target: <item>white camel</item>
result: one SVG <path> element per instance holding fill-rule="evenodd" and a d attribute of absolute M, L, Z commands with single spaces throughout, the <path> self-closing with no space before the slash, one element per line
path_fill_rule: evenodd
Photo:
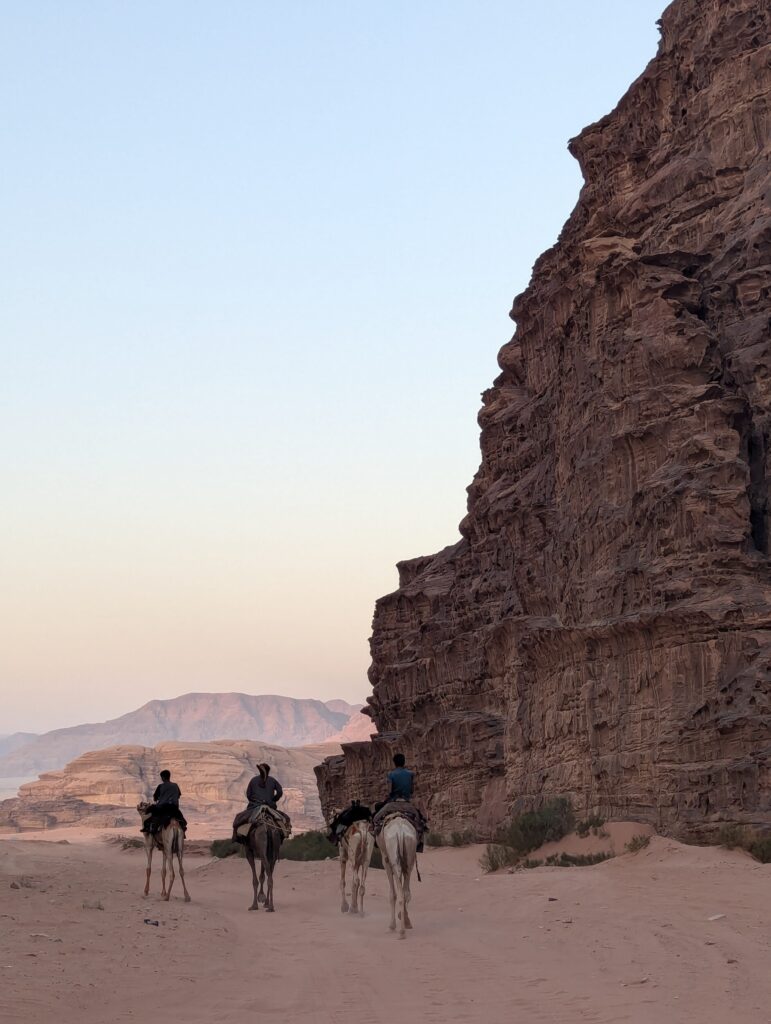
<path fill-rule="evenodd" d="M 375 843 L 374 834 L 371 823 L 365 820 L 353 822 L 346 830 L 340 840 L 339 851 L 341 878 L 340 882 L 341 896 L 341 911 L 345 913 L 349 912 L 364 915 L 365 882 Z M 351 866 L 351 901 L 350 906 L 346 898 L 346 869 L 349 862 Z"/>
<path fill-rule="evenodd" d="M 408 913 L 408 906 L 411 897 L 410 886 L 411 874 L 416 864 L 417 842 L 416 828 L 405 817 L 395 816 L 386 820 L 377 840 L 390 888 L 391 923 L 390 930 L 395 930 L 397 915 L 399 922 L 399 939 L 405 939 L 405 929 L 411 929 L 412 925 Z"/>
<path fill-rule="evenodd" d="M 183 866 L 184 842 L 184 832 L 179 821 L 171 820 L 155 835 L 144 833 L 144 843 L 147 860 L 144 896 L 148 896 L 149 892 L 152 860 L 154 849 L 160 849 L 163 854 L 161 898 L 166 901 L 170 900 L 171 891 L 175 880 L 174 863 L 174 856 L 177 857 L 180 878 L 183 887 L 185 903 L 191 899 L 186 887 Z M 142 818 L 143 824 L 149 816 L 148 811 L 149 803 L 143 802 L 137 805 L 137 810 Z M 167 864 L 170 872 L 170 881 L 167 889 L 166 884 Z"/>

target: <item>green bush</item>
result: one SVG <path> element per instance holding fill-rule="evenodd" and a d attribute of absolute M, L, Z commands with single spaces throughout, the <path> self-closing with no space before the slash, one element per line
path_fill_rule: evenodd
<path fill-rule="evenodd" d="M 225 858 L 233 856 L 245 857 L 245 845 L 233 842 L 230 838 L 226 839 L 216 839 L 211 842 L 210 849 L 212 856 L 219 858 Z"/>
<path fill-rule="evenodd" d="M 559 854 L 554 854 L 546 858 L 545 865 L 550 866 L 563 867 L 590 866 L 601 863 L 613 857 L 613 854 L 608 852 L 600 852 L 592 854 L 582 854 L 572 855 L 564 852 Z"/>
<path fill-rule="evenodd" d="M 590 831 L 597 835 L 599 834 L 599 831 L 605 823 L 604 819 L 596 815 L 592 815 L 586 819 L 577 823 L 575 827 L 575 831 L 580 837 L 585 838 L 588 836 Z"/>
<path fill-rule="evenodd" d="M 647 848 L 650 842 L 650 835 L 639 834 L 634 836 L 625 845 L 626 850 L 630 853 L 636 853 L 645 848 Z"/>
<path fill-rule="evenodd" d="M 747 842 L 744 827 L 736 823 L 729 823 L 723 825 L 720 829 L 718 835 L 718 844 L 730 850 L 738 847 L 745 848 Z"/>
<path fill-rule="evenodd" d="M 558 798 L 546 802 L 540 809 L 524 813 L 516 818 L 498 835 L 498 842 L 507 847 L 520 856 L 524 856 L 547 842 L 557 841 L 573 830 L 574 816 L 570 801 L 566 798 Z"/>
<path fill-rule="evenodd" d="M 336 845 L 329 841 L 325 833 L 320 831 L 310 831 L 285 840 L 281 847 L 279 858 L 297 861 L 315 861 L 338 857 L 338 849 Z"/>
<path fill-rule="evenodd" d="M 771 863 L 771 837 L 755 837 L 746 844 L 745 849 L 757 860 L 764 864 Z"/>
<path fill-rule="evenodd" d="M 450 838 L 450 845 L 454 847 L 462 847 L 473 843 L 474 837 L 470 831 L 466 830 L 467 831 L 452 831 Z"/>
<path fill-rule="evenodd" d="M 519 854 L 510 847 L 503 844 L 488 844 L 485 851 L 480 860 L 480 864 L 483 870 L 487 873 L 493 872 L 505 867 L 516 865 L 520 859 Z"/>
<path fill-rule="evenodd" d="M 425 844 L 430 847 L 441 847 L 445 845 L 445 840 L 443 834 L 430 831 L 425 836 Z"/>

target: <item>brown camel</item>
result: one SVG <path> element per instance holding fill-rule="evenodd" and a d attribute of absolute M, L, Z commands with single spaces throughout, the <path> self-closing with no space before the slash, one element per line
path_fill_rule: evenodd
<path fill-rule="evenodd" d="M 163 854 L 161 899 L 169 901 L 175 878 L 173 858 L 177 857 L 180 878 L 183 887 L 185 903 L 190 901 L 190 896 L 186 886 L 183 865 L 184 843 L 184 832 L 179 822 L 171 819 L 156 835 L 144 834 L 144 842 L 147 861 L 144 897 L 148 896 L 149 892 L 153 852 L 157 847 Z M 137 805 L 137 810 L 142 818 L 143 825 L 149 816 L 148 811 L 150 804 L 145 801 Z M 166 884 L 167 864 L 170 872 L 170 881 L 167 889 Z"/>
<path fill-rule="evenodd" d="M 341 911 L 364 914 L 365 883 L 375 844 L 375 839 L 371 821 L 361 820 L 352 823 L 343 834 L 339 846 L 341 878 L 340 884 L 341 894 Z M 349 863 L 351 867 L 352 887 L 350 906 L 346 897 L 346 869 Z"/>
<path fill-rule="evenodd" d="M 245 853 L 251 869 L 254 898 L 249 910 L 254 911 L 259 910 L 259 903 L 265 903 L 265 911 L 274 912 L 273 891 L 273 872 L 283 840 L 283 834 L 280 828 L 263 818 L 251 829 L 248 837 Z M 259 889 L 255 863 L 257 858 L 261 864 Z M 264 884 L 267 878 L 267 892 L 264 891 Z"/>

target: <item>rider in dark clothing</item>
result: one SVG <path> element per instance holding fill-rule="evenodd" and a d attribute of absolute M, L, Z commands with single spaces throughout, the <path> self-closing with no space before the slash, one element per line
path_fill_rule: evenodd
<path fill-rule="evenodd" d="M 279 782 L 270 775 L 270 766 L 265 763 L 257 765 L 259 774 L 250 779 L 246 792 L 248 807 L 234 817 L 232 842 L 246 842 L 246 838 L 238 836 L 237 829 L 251 820 L 251 814 L 261 806 L 267 806 L 277 810 L 276 803 L 283 797 L 283 790 Z M 278 812 L 285 818 L 288 824 L 288 816 L 283 812 Z"/>
<path fill-rule="evenodd" d="M 420 809 L 412 803 L 414 788 L 414 772 L 405 767 L 405 755 L 398 753 L 393 756 L 394 769 L 387 776 L 391 787 L 387 799 L 383 802 L 375 805 L 375 812 L 379 811 L 389 803 L 400 800 L 409 802 L 418 816 L 420 827 L 418 834 L 418 852 L 423 852 L 423 841 L 422 836 L 427 829 L 428 823 Z"/>
<path fill-rule="evenodd" d="M 164 827 L 172 819 L 179 821 L 184 831 L 187 827 L 187 823 L 179 807 L 179 801 L 181 797 L 181 790 L 177 784 L 170 781 L 171 777 L 169 770 L 163 770 L 160 774 L 162 781 L 156 788 L 153 797 L 153 804 L 149 806 L 148 811 L 149 816 L 145 821 L 141 830 L 145 833 L 153 833 Z"/>

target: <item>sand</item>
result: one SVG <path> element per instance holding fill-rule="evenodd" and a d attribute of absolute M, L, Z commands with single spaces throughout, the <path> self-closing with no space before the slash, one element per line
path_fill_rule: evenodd
<path fill-rule="evenodd" d="M 45 839 L 5 838 L 0 842 L 0 1019 L 6 1024 L 33 1024 L 54 1019 L 59 1024 L 107 1024 L 152 1019 L 157 1010 L 167 1024 L 233 1020 L 333 1024 L 410 1021 L 559 1024 L 575 1021 L 644 1024 L 723 1024 L 734 1019 L 753 1024 L 771 1021 L 771 867 L 759 865 L 742 852 L 689 847 L 655 836 L 647 849 L 591 867 L 537 869 L 484 876 L 478 866 L 481 847 L 428 851 L 421 859 L 423 883 L 414 882 L 413 929 L 402 942 L 387 930 L 387 893 L 383 871 L 370 871 L 365 918 L 340 914 L 336 862 L 280 863 L 276 883 L 276 914 L 246 911 L 252 895 L 245 861 L 189 857 L 187 875 L 193 902 L 185 905 L 179 888 L 169 904 L 159 901 L 160 875 L 155 874 L 151 898 L 142 899 L 144 854 L 120 849 L 86 829 L 49 832 Z M 83 906 L 100 900 L 103 911 Z"/>

